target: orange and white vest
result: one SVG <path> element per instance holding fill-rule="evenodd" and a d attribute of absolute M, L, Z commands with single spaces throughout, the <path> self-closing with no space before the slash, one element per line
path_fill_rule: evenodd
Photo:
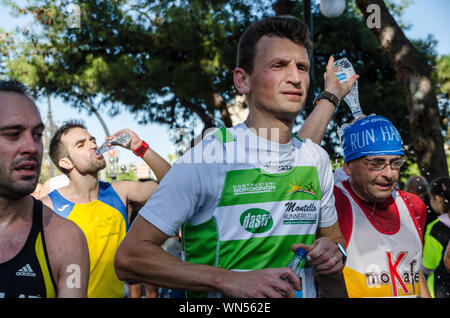
<path fill-rule="evenodd" d="M 343 184 L 339 183 L 335 186 L 342 191 L 349 200 L 350 204 L 352 217 L 351 232 L 347 242 L 347 258 L 346 265 L 343 271 L 349 298 L 374 297 L 417 297 L 420 292 L 419 272 L 422 255 L 422 242 L 415 224 L 404 200 L 398 192 L 394 191 L 392 195 L 400 218 L 400 225 L 396 233 L 383 233 L 377 229 Z"/>

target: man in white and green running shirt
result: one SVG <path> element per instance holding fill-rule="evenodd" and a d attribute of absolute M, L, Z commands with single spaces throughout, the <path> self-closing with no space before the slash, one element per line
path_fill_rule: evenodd
<path fill-rule="evenodd" d="M 249 107 L 249 114 L 245 122 L 231 128 L 221 128 L 208 135 L 197 145 L 182 156 L 165 177 L 152 197 L 143 208 L 116 254 L 115 266 L 119 278 L 138 281 L 170 288 L 195 291 L 187 296 L 276 297 L 295 297 L 294 289 L 302 289 L 303 297 L 315 297 L 313 269 L 318 275 L 322 295 L 343 295 L 329 292 L 340 290 L 336 284 L 343 268 L 343 255 L 336 243 L 346 245 L 338 226 L 333 194 L 333 177 L 328 155 L 321 147 L 309 140 L 292 137 L 293 122 L 304 105 L 309 85 L 309 36 L 306 26 L 293 17 L 272 17 L 253 24 L 245 31 L 239 42 L 237 64 L 234 75 L 236 89 L 246 96 Z M 356 79 L 340 84 L 329 61 L 326 75 L 332 79 L 325 82 L 330 98 L 321 99 L 320 103 L 337 102 L 347 94 Z M 184 262 L 164 252 L 159 246 L 181 226 Z M 308 262 L 301 281 L 293 271 L 286 267 L 298 246 L 306 249 Z"/>

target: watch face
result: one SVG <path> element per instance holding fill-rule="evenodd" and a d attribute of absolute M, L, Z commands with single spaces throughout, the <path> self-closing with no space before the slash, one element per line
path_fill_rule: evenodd
<path fill-rule="evenodd" d="M 143 156 L 143 155 L 149 147 L 147 143 L 144 142 L 146 141 L 142 141 L 142 142 L 133 152 L 137 155 L 141 157 Z"/>

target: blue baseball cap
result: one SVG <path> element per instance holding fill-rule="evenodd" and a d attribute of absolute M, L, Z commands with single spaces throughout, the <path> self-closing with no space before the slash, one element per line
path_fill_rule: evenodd
<path fill-rule="evenodd" d="M 385 117 L 377 115 L 371 115 L 359 120 L 358 120 L 344 129 L 343 135 L 344 163 L 365 156 L 388 155 L 397 155 L 404 156 L 402 139 L 396 127 Z"/>

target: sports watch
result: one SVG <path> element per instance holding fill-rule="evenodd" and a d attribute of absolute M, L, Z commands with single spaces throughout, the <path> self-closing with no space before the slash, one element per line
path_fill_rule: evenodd
<path fill-rule="evenodd" d="M 142 141 L 138 147 L 133 151 L 134 154 L 140 157 L 144 157 L 143 156 L 148 149 L 149 149 L 149 145 L 143 140 Z"/>
<path fill-rule="evenodd" d="M 319 102 L 322 99 L 326 99 L 328 100 L 335 105 L 336 109 L 339 106 L 340 102 L 339 98 L 335 95 L 325 90 L 323 91 L 317 95 L 313 102 L 314 106 L 316 106 Z"/>

